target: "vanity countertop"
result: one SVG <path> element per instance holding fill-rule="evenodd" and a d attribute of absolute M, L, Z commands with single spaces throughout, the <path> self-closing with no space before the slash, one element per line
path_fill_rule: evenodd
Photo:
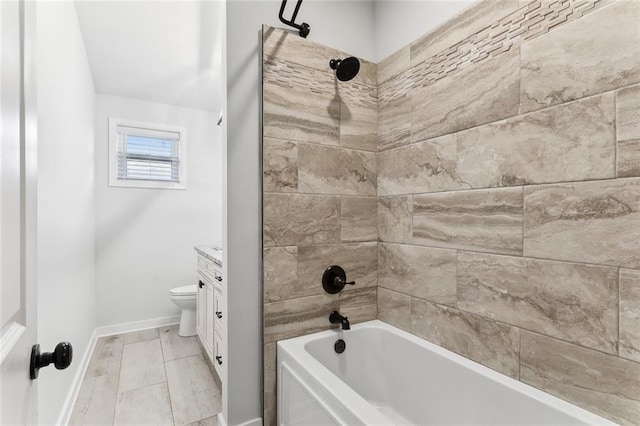
<path fill-rule="evenodd" d="M 206 245 L 196 246 L 193 248 L 201 255 L 212 261 L 219 266 L 222 267 L 222 248 L 218 246 Z"/>

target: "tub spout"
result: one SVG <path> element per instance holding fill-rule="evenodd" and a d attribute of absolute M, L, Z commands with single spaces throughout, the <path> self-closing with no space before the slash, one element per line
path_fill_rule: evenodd
<path fill-rule="evenodd" d="M 341 324 L 342 328 L 342 330 L 350 330 L 350 325 L 349 321 L 347 317 L 343 316 L 337 311 L 332 311 L 329 317 L 329 320 L 331 324 Z"/>

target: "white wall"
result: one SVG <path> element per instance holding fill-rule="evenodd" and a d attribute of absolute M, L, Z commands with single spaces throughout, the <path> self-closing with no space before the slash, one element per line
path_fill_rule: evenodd
<path fill-rule="evenodd" d="M 261 43 L 260 32 L 262 23 L 284 28 L 278 19 L 280 0 L 266 1 L 229 0 L 226 6 L 226 83 L 226 171 L 225 175 L 226 209 L 223 219 L 225 238 L 224 260 L 227 283 L 227 334 L 226 373 L 225 388 L 223 395 L 223 414 L 229 425 L 241 424 L 262 417 L 262 389 L 261 385 L 262 353 L 261 218 L 261 176 L 260 137 Z M 304 1 L 296 22 L 308 22 L 311 26 L 310 39 L 367 59 L 373 59 L 373 3 L 360 1 Z"/>
<path fill-rule="evenodd" d="M 57 420 L 74 377 L 86 351 L 95 326 L 94 244 L 95 240 L 94 229 L 95 196 L 94 185 L 94 88 L 73 2 L 49 3 L 40 1 L 37 5 L 37 44 L 38 164 L 38 336 L 43 351 L 52 351 L 58 342 L 68 339 L 74 346 L 74 361 L 68 369 L 58 372 L 53 366 L 42 370 L 38 380 L 39 408 L 39 424 L 53 424 Z"/>
<path fill-rule="evenodd" d="M 106 95 L 98 94 L 96 98 L 95 163 L 97 204 L 96 213 L 97 244 L 96 249 L 97 316 L 98 326 L 104 326 L 170 316 L 179 314 L 179 309 L 170 301 L 168 292 L 173 287 L 197 283 L 195 245 L 221 244 L 221 185 L 222 179 L 221 128 L 216 125 L 217 117 L 214 112 L 199 110 Z M 183 126 L 187 128 L 187 190 L 179 190 L 108 187 L 108 120 L 109 116 L 127 119 Z"/>
<path fill-rule="evenodd" d="M 376 0 L 374 17 L 375 25 L 375 49 L 374 62 L 378 62 L 437 27 L 476 1 L 466 0 Z"/>

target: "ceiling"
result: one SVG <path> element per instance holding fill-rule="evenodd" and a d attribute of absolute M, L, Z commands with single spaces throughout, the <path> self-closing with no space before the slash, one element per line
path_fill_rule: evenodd
<path fill-rule="evenodd" d="M 96 92 L 101 93 L 206 110 L 220 111 L 222 102 L 221 56 L 223 21 L 221 3 L 217 1 L 98 1 L 76 0 L 76 9 L 93 77 Z"/>

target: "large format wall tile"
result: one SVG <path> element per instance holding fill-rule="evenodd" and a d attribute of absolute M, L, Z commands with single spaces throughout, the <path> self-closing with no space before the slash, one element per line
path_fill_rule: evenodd
<path fill-rule="evenodd" d="M 277 344 L 274 342 L 263 345 L 263 376 L 264 396 L 263 405 L 264 403 L 263 422 L 263 426 L 276 426 L 277 424 L 276 414 L 277 410 Z"/>
<path fill-rule="evenodd" d="M 265 137 L 334 145 L 339 145 L 340 115 L 340 102 L 336 98 L 336 90 L 333 78 L 325 73 L 297 64 L 277 60 L 265 62 L 263 69 L 264 80 L 263 91 L 263 132 Z"/>
<path fill-rule="evenodd" d="M 618 1 L 571 23 L 556 29 L 543 36 L 522 45 L 522 60 L 521 111 L 529 111 L 599 93 L 640 82 L 640 49 L 634 48 L 640 45 L 640 1 Z"/>
<path fill-rule="evenodd" d="M 377 107 L 349 106 L 343 103 L 341 107 L 340 132 L 340 146 L 375 152 L 377 148 Z"/>
<path fill-rule="evenodd" d="M 616 156 L 614 99 L 611 93 L 525 115 L 462 132 L 457 134 L 457 148 L 458 158 L 457 171 L 463 181 L 475 188 L 521 185 L 525 184 L 615 178 L 615 160 Z"/>
<path fill-rule="evenodd" d="M 619 352 L 621 357 L 640 362 L 640 270 L 632 270 L 620 269 L 620 276 L 620 337 Z"/>
<path fill-rule="evenodd" d="M 336 196 L 323 196 L 292 194 L 264 194 L 263 203 L 263 222 L 264 246 L 304 245 L 340 242 L 340 199 Z"/>
<path fill-rule="evenodd" d="M 411 214 L 412 205 L 411 196 L 399 196 L 395 197 L 378 197 L 378 237 L 380 241 L 402 243 L 411 243 L 412 237 L 412 219 Z"/>
<path fill-rule="evenodd" d="M 618 142 L 617 149 L 617 177 L 625 177 L 640 176 L 640 85 L 620 90 L 616 92 L 616 118 L 617 138 Z"/>
<path fill-rule="evenodd" d="M 640 139 L 634 140 L 617 141 L 617 177 L 635 177 L 640 176 Z"/>
<path fill-rule="evenodd" d="M 412 43 L 410 47 L 411 65 L 415 66 L 455 44 L 461 40 L 478 32 L 498 21 L 503 17 L 517 10 L 520 6 L 519 0 L 492 0 L 476 2 L 472 5 L 440 26 Z"/>
<path fill-rule="evenodd" d="M 378 150 L 382 150 L 404 145 L 410 143 L 411 127 L 411 111 L 412 75 L 412 70 L 407 70 L 395 78 L 383 83 L 378 86 Z"/>
<path fill-rule="evenodd" d="M 412 333 L 509 376 L 518 378 L 519 340 L 519 329 L 498 323 L 492 320 L 444 306 L 413 298 L 412 302 L 411 327 Z"/>
<path fill-rule="evenodd" d="M 525 187 L 524 200 L 524 256 L 620 266 L 630 268 L 640 268 L 640 251 L 637 244 L 640 239 L 640 179 L 624 179 Z"/>
<path fill-rule="evenodd" d="M 616 91 L 616 97 L 617 139 L 620 141 L 636 139 L 640 139 L 640 85 L 634 86 Z"/>
<path fill-rule="evenodd" d="M 524 328 L 611 353 L 616 353 L 618 300 L 616 268 L 514 257 L 478 253 L 458 252 L 458 278 L 457 285 L 458 305 L 460 309 Z"/>
<path fill-rule="evenodd" d="M 347 316 L 351 324 L 377 319 L 377 287 L 371 287 L 369 288 L 357 288 L 347 291 L 340 292 L 339 303 L 339 310 L 342 315 Z"/>
<path fill-rule="evenodd" d="M 458 176 L 456 166 L 457 156 L 455 135 L 447 135 L 438 138 L 378 153 L 378 194 L 382 196 L 389 195 L 429 192 L 469 188 Z"/>
<path fill-rule="evenodd" d="M 519 49 L 513 50 L 465 69 L 451 76 L 446 77 L 428 86 L 415 90 L 412 96 L 412 112 L 411 141 L 416 142 L 517 115 L 518 110 L 519 96 Z"/>
<path fill-rule="evenodd" d="M 377 241 L 377 197 L 341 197 L 341 237 L 342 241 Z"/>
<path fill-rule="evenodd" d="M 328 318 L 331 311 L 339 309 L 339 299 L 337 295 L 330 295 L 325 293 L 317 295 L 264 304 L 264 344 L 329 329 L 330 325 Z"/>
<path fill-rule="evenodd" d="M 297 192 L 298 184 L 298 172 L 297 159 L 298 155 L 297 144 L 294 142 L 284 140 L 264 138 L 263 145 L 263 188 L 265 192 Z"/>
<path fill-rule="evenodd" d="M 355 286 L 347 286 L 344 291 L 366 287 L 375 286 L 377 281 L 377 242 L 367 242 L 359 243 L 328 245 L 298 247 L 298 270 L 297 274 L 300 288 L 305 287 L 309 294 L 320 294 L 325 292 L 322 286 L 322 276 L 327 267 L 334 265 L 340 265 L 345 270 L 348 280 L 357 282 Z M 288 298 L 297 296 L 292 295 Z"/>
<path fill-rule="evenodd" d="M 378 247 L 378 286 L 391 290 L 439 303 L 451 305 L 456 305 L 456 252 L 452 250 L 415 246 L 381 243 Z"/>
<path fill-rule="evenodd" d="M 348 195 L 376 195 L 376 158 L 374 153 L 341 148 L 337 148 L 311 144 L 298 144 L 298 188 L 300 192 L 307 193 L 341 194 Z"/>
<path fill-rule="evenodd" d="M 264 248 L 263 253 L 263 264 L 264 302 L 271 302 L 288 299 L 296 294 L 302 294 L 298 288 L 297 261 L 297 256 L 298 250 L 297 246 L 290 246 L 288 247 L 274 247 Z"/>
<path fill-rule="evenodd" d="M 462 191 L 417 195 L 413 195 L 413 244 L 472 250 L 505 254 L 522 254 L 522 188 L 507 188 L 494 190 Z"/>
<path fill-rule="evenodd" d="M 640 364 L 529 332 L 521 331 L 521 362 L 520 377 L 522 381 L 622 424 L 634 425 L 640 417 Z"/>
<path fill-rule="evenodd" d="M 411 331 L 411 296 L 385 289 L 386 288 L 379 287 L 377 293 L 378 315 L 378 319 L 406 331 Z"/>

